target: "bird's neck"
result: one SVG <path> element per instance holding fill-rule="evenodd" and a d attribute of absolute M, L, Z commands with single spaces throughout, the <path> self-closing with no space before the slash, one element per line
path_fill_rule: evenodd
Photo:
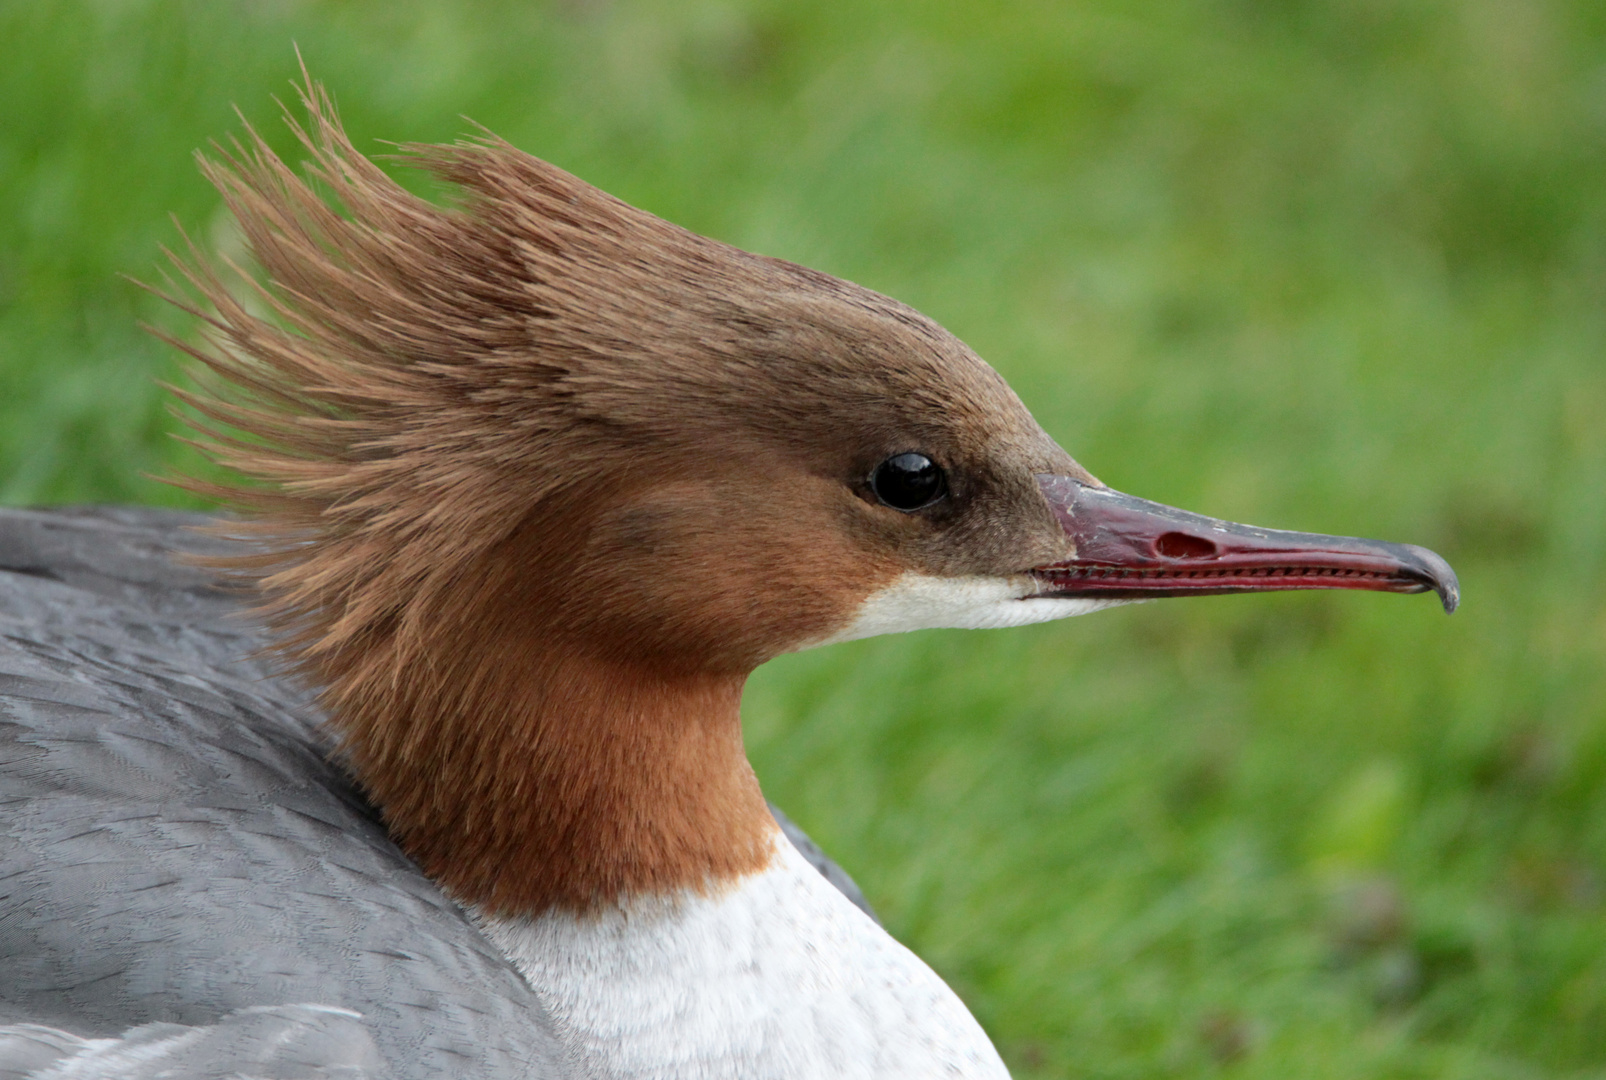
<path fill-rule="evenodd" d="M 375 694 L 346 694 L 333 711 L 351 762 L 404 850 L 459 900 L 498 915 L 534 915 L 554 908 L 581 911 L 610 907 L 630 897 L 712 891 L 765 867 L 771 859 L 775 827 L 744 751 L 739 716 L 743 674 L 671 671 L 660 665 L 605 657 L 533 628 L 486 633 L 482 626 L 472 640 L 442 641 L 417 671 L 396 673 Z"/>

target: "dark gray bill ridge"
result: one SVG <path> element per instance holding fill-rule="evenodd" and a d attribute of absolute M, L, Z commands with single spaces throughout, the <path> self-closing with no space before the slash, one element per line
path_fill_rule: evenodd
<path fill-rule="evenodd" d="M 1128 599 L 1310 589 L 1353 589 L 1405 593 L 1435 591 L 1448 614 L 1459 605 L 1458 577 L 1444 559 L 1424 547 L 1365 539 L 1267 529 L 1222 521 L 1061 476 L 1038 475 L 1037 482 L 1077 553 L 1072 559 L 1031 570 L 1044 596 Z"/>

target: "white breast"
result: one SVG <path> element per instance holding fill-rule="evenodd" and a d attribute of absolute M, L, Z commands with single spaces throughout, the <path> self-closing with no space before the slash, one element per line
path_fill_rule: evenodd
<path fill-rule="evenodd" d="M 581 1076 L 665 1080 L 897 1077 L 1008 1077 L 990 1040 L 957 997 L 924 963 L 848 902 L 778 834 L 771 866 L 710 898 L 693 894 L 640 902 L 598 915 L 549 914 L 533 919 L 480 918 L 483 928 L 519 968 L 549 1008 Z"/>

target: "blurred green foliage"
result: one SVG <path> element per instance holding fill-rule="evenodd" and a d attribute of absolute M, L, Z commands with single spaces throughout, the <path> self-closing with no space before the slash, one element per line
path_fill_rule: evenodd
<path fill-rule="evenodd" d="M 629 200 L 699 231 L 856 280 L 922 307 L 990 358 L 1070 452 L 1113 486 L 1193 509 L 1274 526 L 1387 537 L 1434 545 L 1462 571 L 1466 606 L 1448 621 L 1430 599 L 1338 594 L 1170 601 L 1022 631 L 916 634 L 783 658 L 757 675 L 746 703 L 751 752 L 769 791 L 856 874 L 895 930 L 957 985 L 1021 1076 L 1510 1077 L 1606 1076 L 1606 7 L 1583 0 L 1102 0 L 996 3 L 591 2 L 14 0 L 0 10 L 0 500 L 183 502 L 144 474 L 188 465 L 153 380 L 174 377 L 175 360 L 134 324 L 186 325 L 117 275 L 153 278 L 172 215 L 202 241 L 224 235 L 216 198 L 194 172 L 189 152 L 238 128 L 231 102 L 288 151 L 270 96 L 289 97 L 297 41 L 359 143 L 454 138 L 471 118 Z"/>

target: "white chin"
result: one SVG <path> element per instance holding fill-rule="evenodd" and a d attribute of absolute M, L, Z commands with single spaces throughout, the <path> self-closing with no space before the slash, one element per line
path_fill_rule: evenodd
<path fill-rule="evenodd" d="M 809 645 L 822 645 L 893 633 L 940 628 L 978 629 L 1017 626 L 1070 617 L 1136 601 L 1122 599 L 1095 599 L 1034 596 L 1038 585 L 1026 575 L 1011 577 L 943 577 L 907 572 L 888 585 L 865 598 L 851 622 L 840 631 Z"/>

